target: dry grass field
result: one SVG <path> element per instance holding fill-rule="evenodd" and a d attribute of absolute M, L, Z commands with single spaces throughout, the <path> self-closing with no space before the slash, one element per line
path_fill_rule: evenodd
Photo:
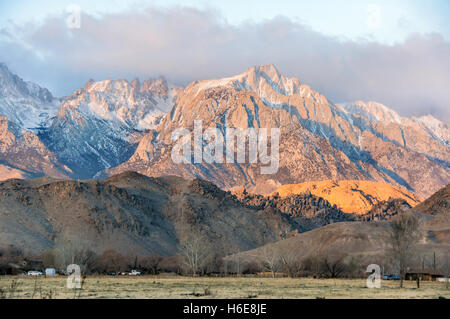
<path fill-rule="evenodd" d="M 222 298 L 273 298 L 280 299 L 305 298 L 309 299 L 322 298 L 342 298 L 346 299 L 359 298 L 418 298 L 433 299 L 441 297 L 450 298 L 450 290 L 447 290 L 444 283 L 436 282 L 421 282 L 421 289 L 416 289 L 416 283 L 407 281 L 403 289 L 398 288 L 400 282 L 383 281 L 381 289 L 367 289 L 365 280 L 359 279 L 354 280 L 344 279 L 321 279 L 301 278 L 297 279 L 283 278 L 202 278 L 145 276 L 139 277 L 117 277 L 91 276 L 86 278 L 83 288 L 75 294 L 73 290 L 66 288 L 66 277 L 40 278 L 30 278 L 22 276 L 2 276 L 0 280 L 0 288 L 3 292 L 3 298 L 88 298 Z"/>

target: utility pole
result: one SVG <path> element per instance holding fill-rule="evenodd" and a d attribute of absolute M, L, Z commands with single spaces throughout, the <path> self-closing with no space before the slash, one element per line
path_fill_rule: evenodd
<path fill-rule="evenodd" d="M 446 256 L 446 289 L 449 289 L 449 282 L 450 278 L 448 277 L 450 277 L 449 266 L 448 253 Z"/>
<path fill-rule="evenodd" d="M 433 261 L 433 270 L 436 270 L 436 254 L 434 250 Z"/>

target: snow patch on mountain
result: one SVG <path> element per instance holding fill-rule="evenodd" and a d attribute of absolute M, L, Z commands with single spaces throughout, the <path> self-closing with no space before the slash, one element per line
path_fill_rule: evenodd
<path fill-rule="evenodd" d="M 402 117 L 398 113 L 382 104 L 375 102 L 371 101 L 366 103 L 362 101 L 355 101 L 357 102 L 345 103 L 338 104 L 343 108 L 350 113 L 366 117 L 369 121 L 373 122 L 377 122 L 394 123 L 400 124 L 404 122 Z"/>
<path fill-rule="evenodd" d="M 430 134 L 431 135 L 440 140 L 445 144 L 450 147 L 450 130 L 448 126 L 439 120 L 435 118 L 431 115 L 425 115 L 427 116 L 417 117 L 413 117 L 413 121 L 423 125 L 429 132 Z"/>

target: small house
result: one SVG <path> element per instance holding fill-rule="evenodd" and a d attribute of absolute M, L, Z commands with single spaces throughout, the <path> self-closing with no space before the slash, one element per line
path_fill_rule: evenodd
<path fill-rule="evenodd" d="M 53 268 L 46 268 L 45 271 L 45 275 L 48 276 L 55 276 L 56 274 L 56 270 Z"/>
<path fill-rule="evenodd" d="M 406 272 L 405 279 L 408 280 L 415 280 L 419 279 L 425 281 L 437 281 L 439 277 L 440 278 L 444 277 L 443 271 L 431 269 L 424 269 L 422 270 L 410 270 Z"/>

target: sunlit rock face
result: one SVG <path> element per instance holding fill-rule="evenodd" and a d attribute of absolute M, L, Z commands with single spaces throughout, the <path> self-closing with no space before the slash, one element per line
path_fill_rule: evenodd
<path fill-rule="evenodd" d="M 249 69 L 240 75 L 214 80 L 196 81 L 188 85 L 178 96 L 171 111 L 163 118 L 155 130 L 147 134 L 140 142 L 135 152 L 128 161 L 105 172 L 109 174 L 130 170 L 135 170 L 150 176 L 174 174 L 189 178 L 198 177 L 212 181 L 225 188 L 246 187 L 252 191 L 270 193 L 280 185 L 323 180 L 370 180 L 402 186 L 422 197 L 426 197 L 450 181 L 450 164 L 449 129 L 446 125 L 430 116 L 422 118 L 405 118 L 383 105 L 373 102 L 359 102 L 337 105 L 295 78 L 284 78 L 272 64 Z M 280 128 L 279 170 L 274 174 L 264 175 L 260 173 L 261 164 L 237 163 L 223 163 L 175 164 L 171 159 L 171 152 L 174 146 L 172 134 L 177 128 L 186 128 L 192 131 L 196 120 L 202 120 L 203 128 L 216 127 L 221 131 L 224 139 L 226 127 L 251 128 Z"/>
<path fill-rule="evenodd" d="M 37 135 L 30 131 L 23 129 L 4 116 L 0 115 L 0 180 L 4 180 L 10 178 L 24 178 L 44 176 L 49 176 L 59 178 L 69 178 L 72 174 L 72 170 L 59 162 L 57 158 L 41 141 Z"/>

